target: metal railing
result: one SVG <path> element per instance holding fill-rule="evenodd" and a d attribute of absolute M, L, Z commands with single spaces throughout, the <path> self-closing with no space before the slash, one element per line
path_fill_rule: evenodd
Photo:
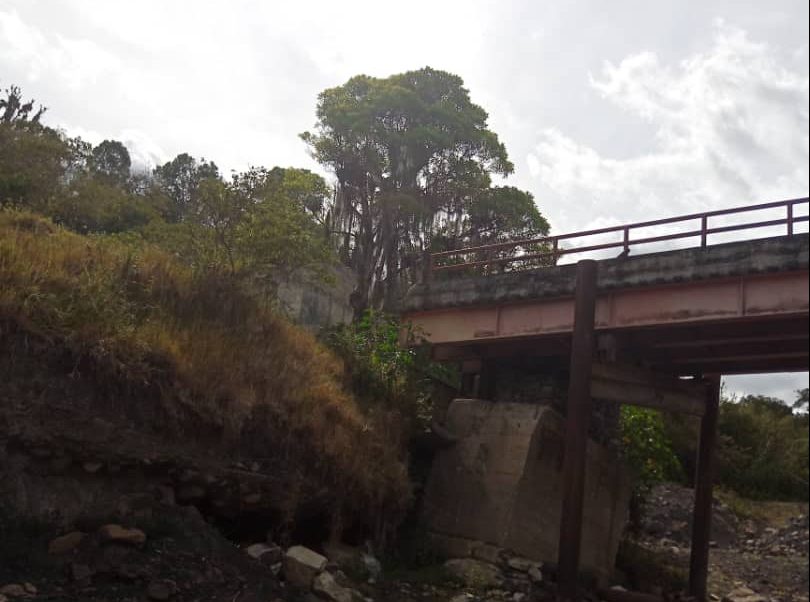
<path fill-rule="evenodd" d="M 426 265 L 426 278 L 430 278 L 431 273 L 494 265 L 505 266 L 512 262 L 536 260 L 551 260 L 552 265 L 565 255 L 622 247 L 624 254 L 628 254 L 634 245 L 654 243 L 694 237 L 700 237 L 700 247 L 707 247 L 709 235 L 729 232 L 784 225 L 787 235 L 793 235 L 797 223 L 808 222 L 810 217 L 806 215 L 796 216 L 795 206 L 808 204 L 810 200 L 806 197 L 733 208 L 704 212 L 629 224 L 531 239 L 464 248 L 428 254 Z M 784 208 L 787 214 L 782 218 L 711 227 L 709 222 L 711 218 L 779 208 Z M 633 238 L 632 231 L 638 229 L 699 220 L 700 227 L 676 233 Z M 549 250 L 504 257 L 494 257 L 449 263 L 443 261 L 468 254 L 491 255 L 499 251 L 532 247 L 542 246 Z M 560 242 L 609 233 L 621 233 L 621 240 L 577 247 L 563 248 Z"/>

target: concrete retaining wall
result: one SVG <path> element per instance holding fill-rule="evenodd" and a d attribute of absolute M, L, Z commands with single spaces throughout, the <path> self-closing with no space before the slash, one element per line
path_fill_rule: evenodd
<path fill-rule="evenodd" d="M 425 496 L 425 519 L 430 530 L 441 536 L 478 541 L 509 549 L 526 557 L 547 562 L 556 562 L 562 499 L 562 473 L 564 442 L 564 419 L 549 406 L 518 403 L 497 403 L 481 400 L 457 399 L 450 405 L 445 426 L 460 439 L 456 445 L 439 453 L 433 465 Z M 590 441 L 588 445 L 582 555 L 582 567 L 603 578 L 611 574 L 626 518 L 631 489 L 630 480 L 620 461 L 602 447 Z"/>

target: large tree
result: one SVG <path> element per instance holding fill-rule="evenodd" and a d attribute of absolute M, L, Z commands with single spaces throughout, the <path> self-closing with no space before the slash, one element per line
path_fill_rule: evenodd
<path fill-rule="evenodd" d="M 105 140 L 93 148 L 89 158 L 89 167 L 95 177 L 110 185 L 124 187 L 130 178 L 131 160 L 128 150 L 119 140 Z"/>
<path fill-rule="evenodd" d="M 505 176 L 514 171 L 504 146 L 488 127 L 486 112 L 472 101 L 459 76 L 428 68 L 379 79 L 361 75 L 318 95 L 316 131 L 302 134 L 316 159 L 335 173 L 337 184 L 334 200 L 326 216 L 341 256 L 359 275 L 353 303 L 358 314 L 370 306 L 396 307 L 404 285 L 413 281 L 424 250 L 453 248 L 469 243 L 511 240 L 546 233 L 549 226 L 537 210 L 530 194 L 511 188 L 492 187 L 492 175 Z"/>

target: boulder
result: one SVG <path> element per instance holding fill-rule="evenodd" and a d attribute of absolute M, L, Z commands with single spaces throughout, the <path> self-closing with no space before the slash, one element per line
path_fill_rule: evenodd
<path fill-rule="evenodd" d="M 78 547 L 85 536 L 84 532 L 74 531 L 55 538 L 49 543 L 48 549 L 48 553 L 52 555 L 60 555 L 68 553 Z"/>
<path fill-rule="evenodd" d="M 133 545 L 140 545 L 146 542 L 146 536 L 144 532 L 135 528 L 126 528 L 116 524 L 108 524 L 101 527 L 99 532 L 103 540 L 110 542 L 123 543 Z"/>
<path fill-rule="evenodd" d="M 161 601 L 169 600 L 176 591 L 176 586 L 173 581 L 165 580 L 157 580 L 149 583 L 146 591 L 147 595 L 150 600 Z"/>
<path fill-rule="evenodd" d="M 339 585 L 331 574 L 327 572 L 322 572 L 314 578 L 312 585 L 312 589 L 315 593 L 329 601 L 336 602 L 353 602 L 354 598 L 352 590 Z"/>
<path fill-rule="evenodd" d="M 14 598 L 29 597 L 30 595 L 26 590 L 24 586 L 20 584 L 15 583 L 11 583 L 0 587 L 0 595 L 9 598 Z"/>
<path fill-rule="evenodd" d="M 731 591 L 723 598 L 723 602 L 767 602 L 767 598 L 755 592 L 749 588 L 744 586 L 740 586 Z"/>
<path fill-rule="evenodd" d="M 288 583 L 293 586 L 302 589 L 310 589 L 315 577 L 324 570 L 328 561 L 327 558 L 303 546 L 293 546 L 286 551 L 283 560 L 283 566 L 285 578 Z"/>
<path fill-rule="evenodd" d="M 281 561 L 283 554 L 281 548 L 276 545 L 261 543 L 255 543 L 244 549 L 246 553 L 253 558 L 269 566 L 274 565 Z"/>
<path fill-rule="evenodd" d="M 456 578 L 463 582 L 466 586 L 481 588 L 489 588 L 496 587 L 502 583 L 503 579 L 501 571 L 495 566 L 489 563 L 483 561 L 467 558 L 461 559 L 452 559 L 447 561 L 444 566 L 447 571 Z"/>

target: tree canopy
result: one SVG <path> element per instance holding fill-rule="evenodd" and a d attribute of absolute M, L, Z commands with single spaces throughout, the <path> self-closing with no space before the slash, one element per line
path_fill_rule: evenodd
<path fill-rule="evenodd" d="M 508 176 L 514 168 L 500 139 L 488 126 L 485 109 L 473 103 L 460 77 L 430 67 L 382 78 L 357 75 L 343 85 L 323 91 L 318 97 L 316 131 L 301 134 L 316 159 L 334 173 L 337 183 L 334 199 L 327 211 L 327 219 L 341 258 L 357 272 L 358 281 L 354 304 L 358 313 L 371 306 L 395 307 L 404 286 L 413 282 L 424 250 L 455 248 L 465 243 L 481 243 L 519 239 L 547 233 L 549 225 L 537 209 L 530 194 L 511 187 L 492 187 L 492 176 Z"/>

